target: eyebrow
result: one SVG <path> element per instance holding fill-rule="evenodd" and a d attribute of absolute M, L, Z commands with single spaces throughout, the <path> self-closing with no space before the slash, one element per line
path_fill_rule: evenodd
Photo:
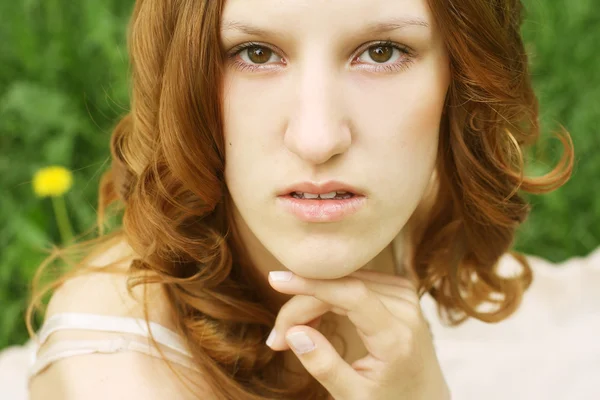
<path fill-rule="evenodd" d="M 423 19 L 412 17 L 411 18 L 403 17 L 401 18 L 395 18 L 370 24 L 364 29 L 365 33 L 374 34 L 380 34 L 412 26 L 429 28 L 429 23 Z M 231 31 L 231 30 L 236 31 L 250 35 L 259 36 L 283 36 L 282 32 L 272 31 L 244 22 L 232 20 L 227 20 L 223 22 L 222 28 L 222 32 Z"/>

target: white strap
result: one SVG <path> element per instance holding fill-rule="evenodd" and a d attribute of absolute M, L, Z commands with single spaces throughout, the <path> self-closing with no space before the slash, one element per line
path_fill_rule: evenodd
<path fill-rule="evenodd" d="M 148 329 L 145 320 L 129 317 L 110 316 L 85 313 L 61 313 L 51 316 L 44 324 L 39 333 L 39 346 L 45 343 L 50 334 L 60 330 L 76 329 L 109 332 L 134 334 L 146 337 L 150 337 Z M 190 357 L 192 356 L 178 334 L 167 328 L 159 324 L 153 322 L 149 322 L 150 327 L 154 337 L 157 342 L 171 349 Z"/>
<path fill-rule="evenodd" d="M 74 356 L 97 353 L 111 354 L 126 351 L 136 351 L 157 358 L 162 358 L 158 350 L 147 343 L 142 343 L 130 338 L 120 337 L 115 339 L 101 340 L 62 340 L 52 344 L 40 357 L 36 359 L 29 369 L 29 378 L 32 378 L 51 364 L 59 360 Z M 197 370 L 191 359 L 181 354 L 172 351 L 166 350 L 164 354 L 166 358 L 175 363 L 194 370 Z"/>

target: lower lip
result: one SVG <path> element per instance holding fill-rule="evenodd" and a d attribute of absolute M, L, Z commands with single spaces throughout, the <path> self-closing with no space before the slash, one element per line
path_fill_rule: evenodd
<path fill-rule="evenodd" d="M 339 221 L 357 212 L 360 208 L 364 206 L 366 202 L 366 196 L 356 196 L 346 199 L 333 200 L 310 199 L 299 199 L 289 195 L 278 197 L 279 203 L 288 211 L 301 220 L 307 222 L 334 222 Z"/>

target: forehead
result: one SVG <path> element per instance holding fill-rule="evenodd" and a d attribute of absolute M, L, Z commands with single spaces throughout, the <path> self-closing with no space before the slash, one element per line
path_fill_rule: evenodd
<path fill-rule="evenodd" d="M 264 36 L 267 27 L 269 32 L 284 35 L 289 31 L 300 31 L 315 32 L 321 30 L 344 32 L 367 26 L 372 33 L 384 32 L 391 29 L 418 27 L 425 28 L 433 28 L 433 23 L 427 0 L 226 0 L 224 8 L 221 27 L 223 32 L 236 31 Z"/>

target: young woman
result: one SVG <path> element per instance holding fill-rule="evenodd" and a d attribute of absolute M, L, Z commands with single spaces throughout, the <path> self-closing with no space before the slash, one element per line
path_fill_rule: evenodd
<path fill-rule="evenodd" d="M 111 204 L 123 204 L 123 228 L 78 248 L 90 254 L 58 281 L 35 344 L 36 358 L 30 369 L 31 399 L 125 398 L 166 399 L 448 399 L 515 398 L 507 376 L 498 376 L 477 356 L 501 345 L 481 326 L 469 352 L 469 341 L 460 342 L 460 328 L 472 320 L 503 333 L 501 322 L 515 315 L 532 280 L 532 262 L 550 268 L 542 261 L 509 254 L 515 231 L 530 211 L 520 192 L 544 193 L 561 186 L 570 176 L 573 156 L 569 135 L 559 135 L 565 147 L 563 159 L 546 177 L 525 178 L 522 149 L 538 140 L 538 112 L 520 32 L 522 8 L 519 0 L 334 0 L 330 1 L 214 0 L 137 0 L 131 23 L 130 46 L 133 84 L 131 110 L 117 126 L 112 137 L 113 164 L 101 182 L 100 215 Z M 445 363 L 451 350 L 463 355 L 462 363 L 477 360 L 478 382 L 467 380 Z"/>

